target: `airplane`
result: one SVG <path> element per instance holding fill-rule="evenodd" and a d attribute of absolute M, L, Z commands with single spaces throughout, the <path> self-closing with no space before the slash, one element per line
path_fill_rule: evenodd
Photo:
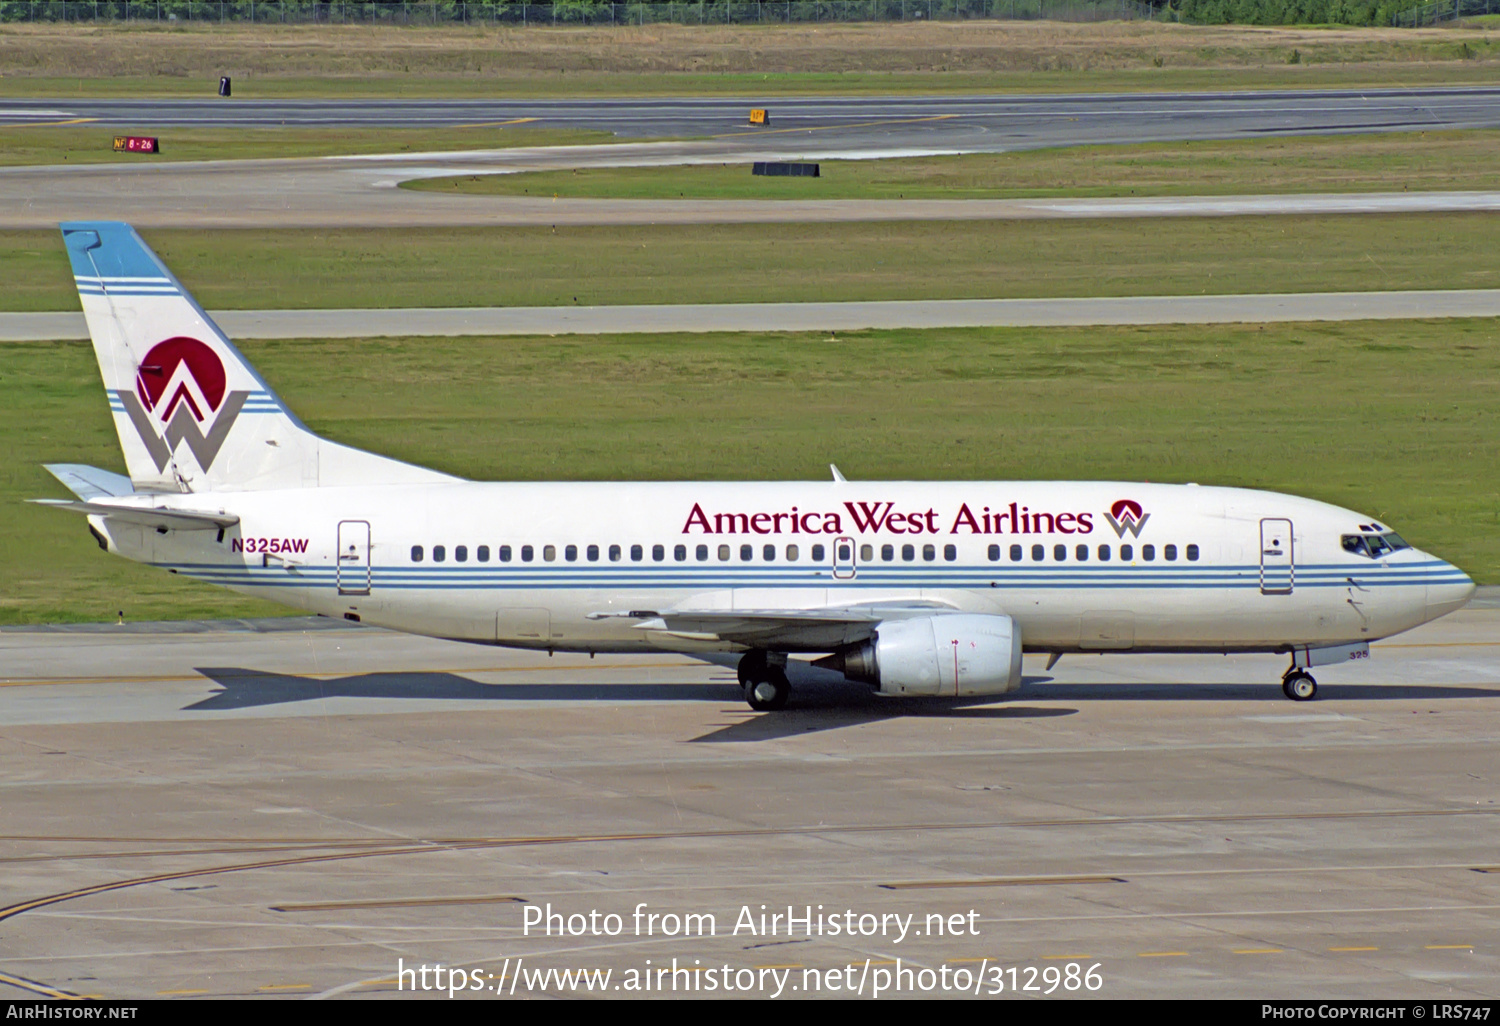
<path fill-rule="evenodd" d="M 890 696 L 1000 696 L 1020 687 L 1022 652 L 1048 654 L 1047 670 L 1068 653 L 1281 653 L 1290 656 L 1282 688 L 1289 700 L 1310 701 L 1318 688 L 1308 669 L 1368 658 L 1369 644 L 1462 608 L 1475 589 L 1470 577 L 1368 516 L 1311 499 L 1241 488 L 1092 481 L 850 481 L 832 467 L 831 481 L 751 483 L 657 482 L 479 483 L 321 439 L 300 422 L 128 224 L 79 221 L 60 225 L 129 475 L 69 463 L 46 466 L 77 498 L 32 500 L 83 515 L 102 550 L 165 570 L 330 617 L 441 638 L 555 652 L 632 653 L 668 651 L 736 664 L 745 699 L 757 712 L 784 708 L 791 690 L 787 659 L 795 656 Z"/>

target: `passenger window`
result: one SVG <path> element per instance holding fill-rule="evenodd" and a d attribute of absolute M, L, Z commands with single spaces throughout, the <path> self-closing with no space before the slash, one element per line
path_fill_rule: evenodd
<path fill-rule="evenodd" d="M 1129 544 L 1122 544 L 1120 547 L 1120 559 L 1123 561 L 1129 561 L 1133 560 L 1133 546 Z"/>
<path fill-rule="evenodd" d="M 793 544 L 786 545 L 786 558 L 788 562 L 796 562 L 799 557 L 799 550 L 797 545 Z"/>
<path fill-rule="evenodd" d="M 894 561 L 895 557 L 895 550 L 893 545 L 889 544 L 884 544 L 881 549 L 881 559 L 886 562 Z"/>
<path fill-rule="evenodd" d="M 1189 544 L 1186 548 L 1186 557 L 1188 561 L 1197 561 L 1199 558 L 1199 547 L 1195 544 Z"/>
<path fill-rule="evenodd" d="M 636 544 L 631 546 L 630 553 L 630 558 L 632 562 L 639 562 L 643 560 L 644 556 L 644 551 L 643 546 Z"/>
<path fill-rule="evenodd" d="M 1168 561 L 1175 561 L 1177 557 L 1177 547 L 1173 544 L 1164 545 L 1163 552 L 1164 559 Z"/>
<path fill-rule="evenodd" d="M 988 546 L 987 555 L 989 560 L 993 562 L 1000 560 L 1001 552 L 1001 547 L 995 543 Z"/>
<path fill-rule="evenodd" d="M 753 560 L 754 556 L 753 546 L 749 544 L 742 544 L 740 548 L 740 559 L 744 562 L 749 562 Z"/>
<path fill-rule="evenodd" d="M 956 545 L 948 544 L 944 548 L 944 559 L 951 562 L 957 560 L 957 552 Z"/>
<path fill-rule="evenodd" d="M 502 545 L 498 547 L 498 555 L 499 561 L 507 563 L 511 561 L 512 557 L 512 549 L 510 545 Z M 528 552 L 527 561 L 530 558 Z"/>
<path fill-rule="evenodd" d="M 551 562 L 556 560 L 556 548 L 552 545 L 548 545 L 543 547 L 543 553 L 542 553 L 544 561 Z"/>
<path fill-rule="evenodd" d="M 1067 557 L 1067 546 L 1064 544 L 1055 544 L 1053 554 L 1054 560 L 1060 562 L 1065 561 Z"/>
<path fill-rule="evenodd" d="M 1023 558 L 1023 547 L 1017 543 L 1010 546 L 1010 560 L 1013 562 L 1020 562 Z"/>
<path fill-rule="evenodd" d="M 700 544 L 696 546 L 695 556 L 698 561 L 707 561 L 709 557 L 709 547 L 705 544 Z"/>
<path fill-rule="evenodd" d="M 665 546 L 658 544 L 652 546 L 652 560 L 659 562 L 665 560 Z"/>
<path fill-rule="evenodd" d="M 1045 547 L 1040 544 L 1033 544 L 1031 551 L 1031 559 L 1036 562 L 1041 562 L 1045 560 Z"/>
<path fill-rule="evenodd" d="M 623 555 L 623 549 L 618 545 L 610 545 L 608 552 L 609 558 L 611 562 L 617 562 L 621 560 Z M 640 557 L 640 550 L 639 546 L 634 546 L 635 558 L 637 561 Z"/>
<path fill-rule="evenodd" d="M 674 559 L 679 562 L 687 560 L 687 546 L 680 544 L 674 547 Z"/>
<path fill-rule="evenodd" d="M 1141 554 L 1144 561 L 1154 561 L 1155 555 L 1155 546 L 1148 544 L 1142 546 Z"/>
<path fill-rule="evenodd" d="M 411 547 L 411 562 L 423 562 L 424 554 L 423 546 L 419 545 L 415 545 Z"/>
<path fill-rule="evenodd" d="M 922 554 L 924 561 L 933 561 L 936 557 L 936 550 L 934 545 L 930 544 L 923 544 Z"/>
<path fill-rule="evenodd" d="M 767 562 L 773 562 L 776 558 L 776 548 L 774 544 L 767 544 L 763 546 L 763 559 Z"/>
<path fill-rule="evenodd" d="M 534 560 L 534 550 L 532 545 L 524 545 L 521 549 L 521 560 L 528 563 Z"/>
<path fill-rule="evenodd" d="M 915 559 L 915 547 L 911 544 L 904 544 L 901 551 L 902 561 L 911 561 Z"/>
<path fill-rule="evenodd" d="M 569 562 L 575 562 L 578 557 L 578 549 L 576 545 L 569 544 L 565 547 L 564 552 L 565 560 Z M 595 547 L 595 558 L 597 558 L 597 547 Z"/>
<path fill-rule="evenodd" d="M 435 545 L 432 551 L 433 559 L 436 563 L 445 561 L 446 555 L 446 550 L 444 545 Z"/>
<path fill-rule="evenodd" d="M 717 554 L 720 561 L 729 561 L 731 550 L 729 545 L 723 545 L 719 545 Z"/>
<path fill-rule="evenodd" d="M 872 545 L 865 544 L 860 547 L 860 559 L 866 562 L 873 561 L 874 557 L 874 550 Z"/>
<path fill-rule="evenodd" d="M 592 562 L 598 561 L 600 553 L 599 546 L 597 545 L 588 545 L 586 551 L 586 558 Z"/>
<path fill-rule="evenodd" d="M 1111 556 L 1111 550 L 1109 545 L 1105 544 L 1099 544 L 1097 550 L 1097 554 L 1099 561 L 1106 562 L 1110 560 Z"/>
<path fill-rule="evenodd" d="M 1087 544 L 1077 544 L 1075 551 L 1075 556 L 1076 560 L 1082 562 L 1088 560 L 1089 554 L 1089 548 Z"/>
<path fill-rule="evenodd" d="M 476 556 L 477 561 L 482 562 L 488 562 L 490 559 L 490 548 L 486 545 L 482 545 L 477 547 Z"/>
<path fill-rule="evenodd" d="M 811 559 L 816 562 L 822 562 L 826 557 L 826 551 L 825 546 L 818 544 L 814 544 L 811 548 Z"/>
<path fill-rule="evenodd" d="M 455 547 L 454 556 L 456 562 L 466 562 L 468 557 L 468 551 L 467 546 L 460 545 Z"/>
<path fill-rule="evenodd" d="M 853 549 L 851 544 L 844 543 L 836 546 L 837 560 L 841 563 L 848 563 L 853 557 Z"/>

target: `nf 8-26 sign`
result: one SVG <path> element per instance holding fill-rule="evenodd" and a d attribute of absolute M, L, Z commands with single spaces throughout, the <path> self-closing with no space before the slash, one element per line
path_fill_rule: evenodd
<path fill-rule="evenodd" d="M 160 153 L 159 143 L 157 137 L 127 136 L 116 136 L 113 141 L 113 149 L 119 152 Z"/>

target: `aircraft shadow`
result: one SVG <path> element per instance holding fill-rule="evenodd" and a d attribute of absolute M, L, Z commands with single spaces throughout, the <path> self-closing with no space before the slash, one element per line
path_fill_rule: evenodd
<path fill-rule="evenodd" d="M 199 667 L 195 669 L 224 689 L 190 706 L 186 710 L 231 710 L 332 698 L 354 698 L 503 701 L 547 700 L 556 701 L 720 701 L 739 696 L 737 683 L 673 684 L 666 683 L 602 684 L 540 683 L 532 684 L 485 684 L 456 674 L 444 672 L 376 672 L 331 679 L 311 678 L 239 667 Z"/>

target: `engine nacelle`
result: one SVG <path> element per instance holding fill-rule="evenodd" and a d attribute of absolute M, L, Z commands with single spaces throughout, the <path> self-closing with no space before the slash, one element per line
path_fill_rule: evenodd
<path fill-rule="evenodd" d="M 882 694 L 892 695 L 957 697 L 1006 693 L 1020 687 L 1022 644 L 1019 626 L 1010 616 L 954 613 L 881 622 L 871 640 L 816 661 L 815 665 L 842 671 L 847 679 L 870 683 Z"/>

